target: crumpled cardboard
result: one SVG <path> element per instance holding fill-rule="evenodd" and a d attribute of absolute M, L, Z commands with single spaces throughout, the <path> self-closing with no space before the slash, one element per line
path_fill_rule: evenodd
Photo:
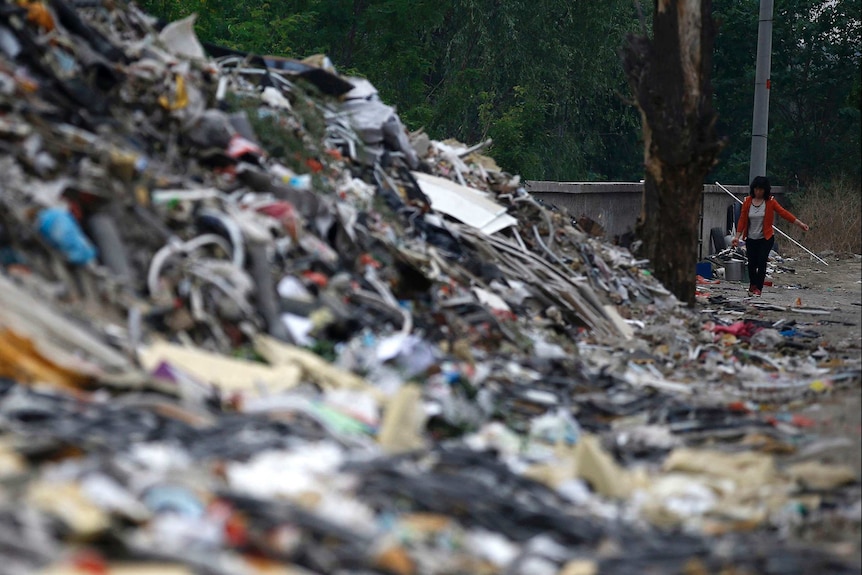
<path fill-rule="evenodd" d="M 43 354 L 32 340 L 23 337 L 10 330 L 0 327 L 0 377 L 8 377 L 21 382 L 40 383 L 49 383 L 73 390 L 84 385 L 92 379 L 85 373 L 81 373 L 63 366 Z"/>
<path fill-rule="evenodd" d="M 731 479 L 740 484 L 750 486 L 760 486 L 768 484 L 775 478 L 776 472 L 774 460 L 770 455 L 753 452 L 725 453 L 712 450 L 685 448 L 677 448 L 665 460 L 662 467 L 665 472 L 677 471 L 692 474 L 700 474 L 714 477 Z"/>
<path fill-rule="evenodd" d="M 579 559 L 567 562 L 559 573 L 558 575 L 599 575 L 599 570 L 598 565 L 595 561 Z"/>
<path fill-rule="evenodd" d="M 807 461 L 790 466 L 786 469 L 786 473 L 803 488 L 813 490 L 828 490 L 854 483 L 858 481 L 856 474 L 851 466 L 844 464 L 828 464 L 815 461 Z"/>
<path fill-rule="evenodd" d="M 0 480 L 21 474 L 27 471 L 28 467 L 24 458 L 1 440 L 0 441 Z"/>
<path fill-rule="evenodd" d="M 99 508 L 84 495 L 80 486 L 72 483 L 43 482 L 31 485 L 27 493 L 27 499 L 34 506 L 62 520 L 71 530 L 77 538 L 84 540 L 104 532 L 110 527 L 110 520 L 107 514 Z"/>
<path fill-rule="evenodd" d="M 149 371 L 155 370 L 161 362 L 166 362 L 203 381 L 214 385 L 224 392 L 256 394 L 262 387 L 271 392 L 293 388 L 301 382 L 302 370 L 298 365 L 268 365 L 247 360 L 230 358 L 200 349 L 159 341 L 140 350 L 138 355 L 142 366 Z"/>
<path fill-rule="evenodd" d="M 555 450 L 556 459 L 550 463 L 534 465 L 525 472 L 526 476 L 556 488 L 569 479 L 579 478 L 588 482 L 594 491 L 605 497 L 616 498 L 626 498 L 634 487 L 640 483 L 638 472 L 625 469 L 618 465 L 608 453 L 601 447 L 599 438 L 589 434 L 583 434 L 574 446 L 556 445 Z"/>
<path fill-rule="evenodd" d="M 321 357 L 307 350 L 281 342 L 271 337 L 261 334 L 254 337 L 254 346 L 256 351 L 274 366 L 285 369 L 290 368 L 299 370 L 301 377 L 313 382 L 325 388 L 362 390 L 367 392 L 379 400 L 385 399 L 384 394 L 370 384 L 362 377 L 334 366 Z"/>
<path fill-rule="evenodd" d="M 402 386 L 389 403 L 383 417 L 378 440 L 383 449 L 388 453 L 400 453 L 422 448 L 425 443 L 421 432 L 426 419 L 421 402 L 422 390 L 418 385 L 412 384 Z"/>
<path fill-rule="evenodd" d="M 777 470 L 772 455 L 754 452 L 725 453 L 716 450 L 685 448 L 677 448 L 665 460 L 662 467 L 663 475 L 654 478 L 644 491 L 645 499 L 641 503 L 640 510 L 653 523 L 669 527 L 682 522 L 714 534 L 752 529 L 761 524 L 788 503 L 792 487 Z"/>

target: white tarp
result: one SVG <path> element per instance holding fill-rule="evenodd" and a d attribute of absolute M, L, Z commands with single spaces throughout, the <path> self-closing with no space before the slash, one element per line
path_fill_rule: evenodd
<path fill-rule="evenodd" d="M 199 41 L 194 30 L 194 24 L 198 14 L 194 13 L 183 19 L 169 23 L 159 34 L 159 39 L 172 54 L 181 57 L 185 57 L 194 60 L 204 60 L 207 58 L 205 50 Z"/>
<path fill-rule="evenodd" d="M 422 190 L 431 202 L 433 209 L 449 216 L 475 228 L 488 235 L 493 234 L 501 230 L 516 224 L 517 220 L 506 213 L 506 207 L 495 202 L 486 196 L 483 192 L 440 177 L 434 176 L 419 172 L 412 172 Z"/>

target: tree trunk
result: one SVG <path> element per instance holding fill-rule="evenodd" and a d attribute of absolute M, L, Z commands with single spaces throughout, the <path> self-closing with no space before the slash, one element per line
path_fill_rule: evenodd
<path fill-rule="evenodd" d="M 636 235 L 643 240 L 644 254 L 652 263 L 655 276 L 681 301 L 694 306 L 699 219 L 705 176 L 714 165 L 724 142 L 719 140 L 715 131 L 716 115 L 712 106 L 711 65 L 715 32 L 711 14 L 711 0 L 656 0 L 652 39 L 630 35 L 622 50 L 623 66 L 642 119 L 645 170 L 643 204 Z"/>

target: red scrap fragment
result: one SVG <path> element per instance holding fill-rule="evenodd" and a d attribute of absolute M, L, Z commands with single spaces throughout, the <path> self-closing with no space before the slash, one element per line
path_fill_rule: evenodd
<path fill-rule="evenodd" d="M 101 554 L 93 550 L 85 549 L 75 553 L 71 560 L 71 563 L 77 571 L 90 575 L 108 575 L 108 569 L 107 563 Z"/>
<path fill-rule="evenodd" d="M 801 415 L 794 414 L 790 422 L 798 427 L 812 427 L 816 424 L 815 420 Z"/>
<path fill-rule="evenodd" d="M 750 337 L 762 329 L 753 322 L 739 321 L 727 326 L 717 325 L 712 328 L 715 333 L 729 333 L 737 337 L 743 338 Z"/>
<path fill-rule="evenodd" d="M 312 158 L 308 158 L 305 162 L 307 166 L 311 169 L 312 173 L 318 173 L 322 171 L 324 167 L 322 163 L 316 159 Z"/>
<path fill-rule="evenodd" d="M 304 278 L 322 288 L 326 288 L 328 284 L 328 278 L 323 274 L 319 272 L 306 271 L 301 274 Z"/>
<path fill-rule="evenodd" d="M 254 143 L 238 134 L 235 134 L 230 141 L 226 152 L 228 156 L 234 159 L 238 159 L 246 155 L 261 156 L 265 156 L 264 150 Z"/>

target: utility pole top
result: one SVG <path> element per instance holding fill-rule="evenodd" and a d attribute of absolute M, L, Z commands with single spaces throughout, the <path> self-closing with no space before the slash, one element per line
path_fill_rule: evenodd
<path fill-rule="evenodd" d="M 760 9 L 756 63 L 755 92 L 754 98 L 749 183 L 757 176 L 766 176 L 767 141 L 769 98 L 771 65 L 773 8 L 774 0 L 760 0 Z"/>

